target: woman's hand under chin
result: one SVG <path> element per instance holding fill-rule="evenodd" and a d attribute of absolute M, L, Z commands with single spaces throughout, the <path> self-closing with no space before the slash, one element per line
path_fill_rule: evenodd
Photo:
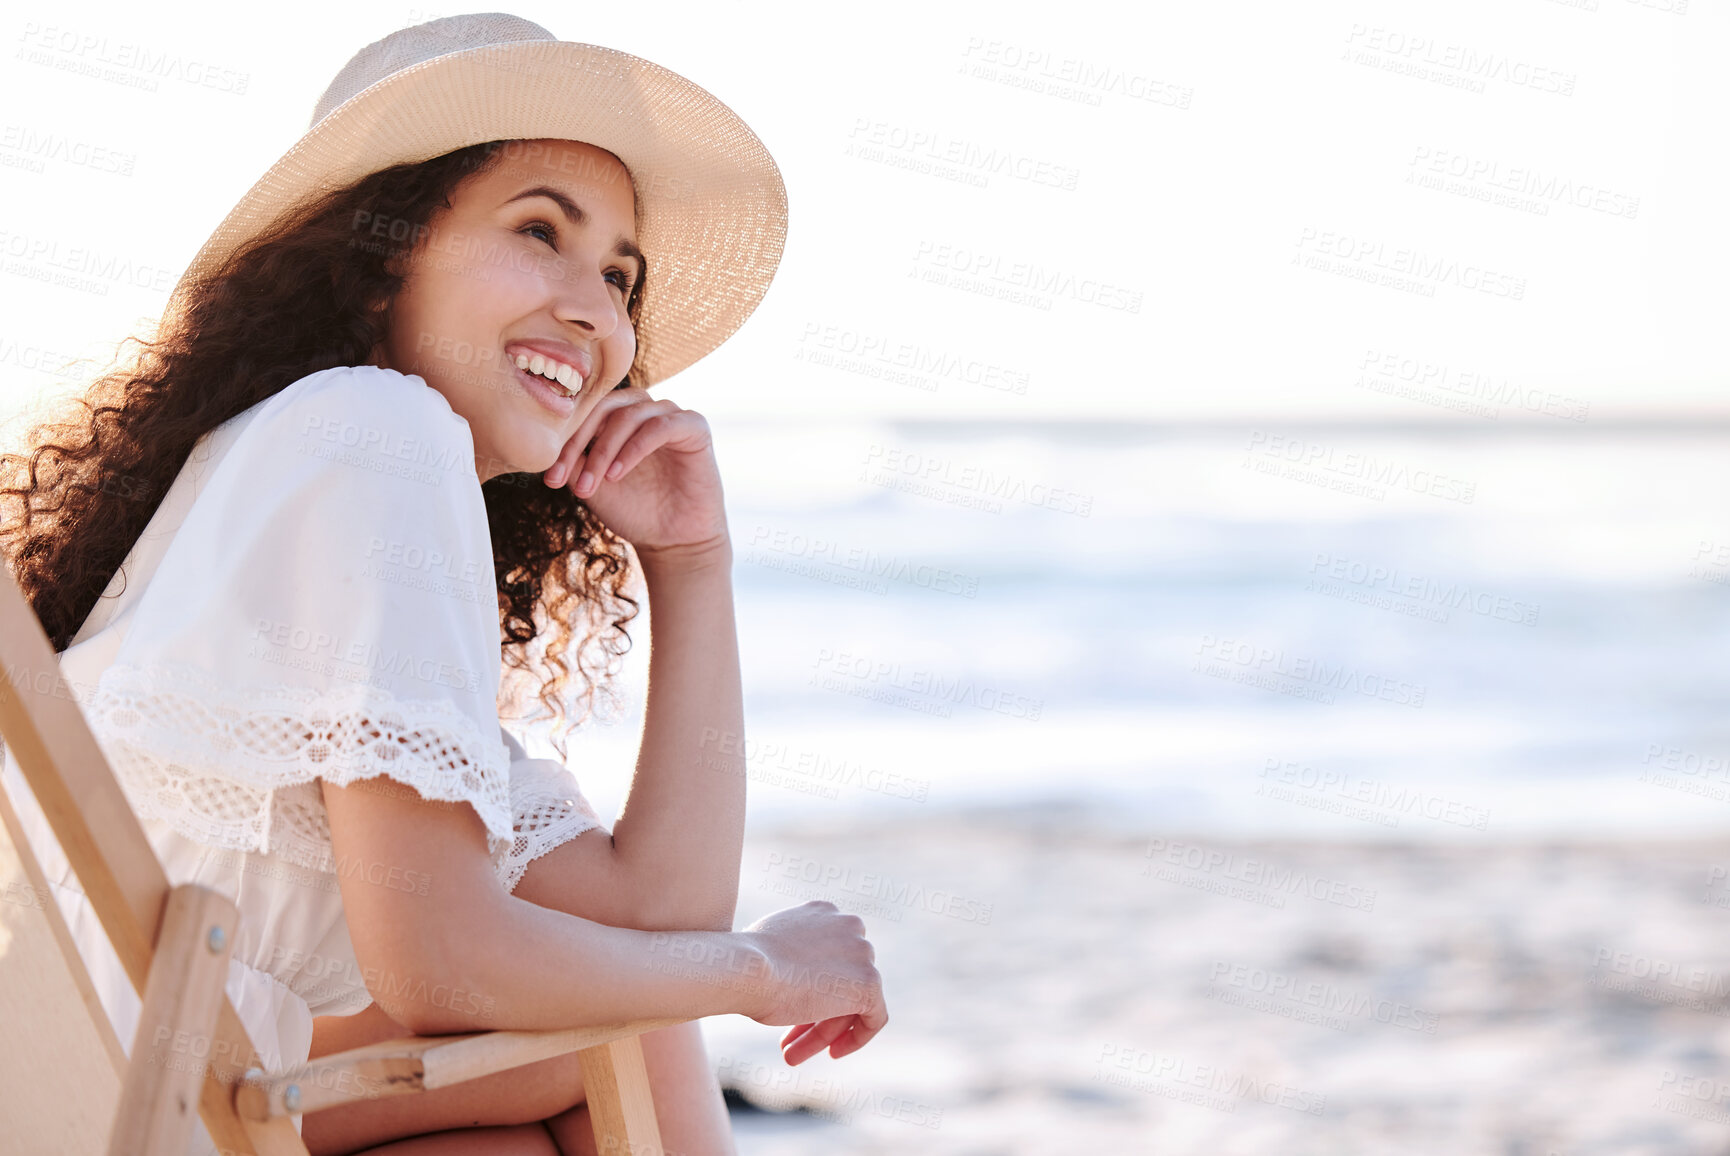
<path fill-rule="evenodd" d="M 628 541 L 640 553 L 725 547 L 727 532 L 720 476 L 706 419 L 665 399 L 653 399 L 639 387 L 612 389 L 591 411 L 542 478 L 550 485 L 568 485 L 608 528 Z"/>

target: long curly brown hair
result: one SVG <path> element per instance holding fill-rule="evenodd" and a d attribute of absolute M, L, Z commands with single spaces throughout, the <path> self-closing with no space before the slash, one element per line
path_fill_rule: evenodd
<path fill-rule="evenodd" d="M 0 548 L 56 651 L 65 650 L 113 578 L 202 435 L 316 370 L 367 363 L 390 327 L 390 308 L 405 279 L 392 271 L 428 233 L 427 224 L 464 178 L 490 170 L 506 155 L 508 141 L 490 141 L 421 162 L 389 167 L 294 207 L 174 301 L 150 338 L 127 337 L 138 349 L 29 432 L 30 454 L 0 453 Z M 537 697 L 555 723 L 552 741 L 563 756 L 565 732 L 591 715 L 598 699 L 616 706 L 612 678 L 630 642 L 626 626 L 638 611 L 630 550 L 567 487 L 549 488 L 535 474 L 507 473 L 482 483 L 492 545 L 501 625 L 502 703 L 507 711 L 522 711 L 524 691 L 539 683 Z M 626 303 L 631 324 L 639 322 L 647 268 Z M 573 665 L 581 684 L 573 719 L 563 699 Z M 379 240 L 355 223 L 392 220 L 391 240 Z M 573 622 L 583 631 L 575 648 Z"/>

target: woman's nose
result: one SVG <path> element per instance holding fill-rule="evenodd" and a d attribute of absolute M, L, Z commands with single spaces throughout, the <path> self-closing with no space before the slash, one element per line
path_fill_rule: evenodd
<path fill-rule="evenodd" d="M 623 302 L 618 300 L 613 287 L 599 270 L 581 271 L 567 262 L 561 274 L 556 273 L 548 277 L 549 292 L 553 299 L 553 310 L 558 319 L 576 323 L 598 340 L 609 336 L 619 324 L 623 313 Z"/>

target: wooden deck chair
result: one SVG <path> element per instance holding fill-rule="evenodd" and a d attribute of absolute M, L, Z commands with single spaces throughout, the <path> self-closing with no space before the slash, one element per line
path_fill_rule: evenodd
<path fill-rule="evenodd" d="M 170 883 L 71 693 L 47 638 L 8 569 L 0 568 L 0 729 L 143 1004 L 129 1062 L 4 790 L 0 788 L 0 1060 L 0 1147 L 13 1156 L 107 1152 L 116 1156 L 181 1156 L 191 1136 L 194 1106 L 222 1156 L 308 1156 L 290 1117 L 361 1099 L 444 1087 L 573 1051 L 578 1052 L 600 1153 L 662 1152 L 638 1035 L 685 1020 L 658 1019 L 576 1030 L 484 1032 L 391 1040 L 316 1059 L 290 1072 L 266 1072 L 224 990 L 238 913 L 230 900 L 210 888 Z"/>

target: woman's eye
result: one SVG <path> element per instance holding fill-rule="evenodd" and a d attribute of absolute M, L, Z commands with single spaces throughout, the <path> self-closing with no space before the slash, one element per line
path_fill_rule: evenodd
<path fill-rule="evenodd" d="M 519 233 L 526 235 L 535 234 L 546 234 L 542 239 L 556 250 L 557 232 L 556 228 L 548 223 L 537 221 L 528 224 L 519 229 Z M 616 284 L 624 295 L 628 298 L 633 288 L 633 280 L 630 273 L 624 270 L 613 270 L 606 275 L 617 278 Z"/>

